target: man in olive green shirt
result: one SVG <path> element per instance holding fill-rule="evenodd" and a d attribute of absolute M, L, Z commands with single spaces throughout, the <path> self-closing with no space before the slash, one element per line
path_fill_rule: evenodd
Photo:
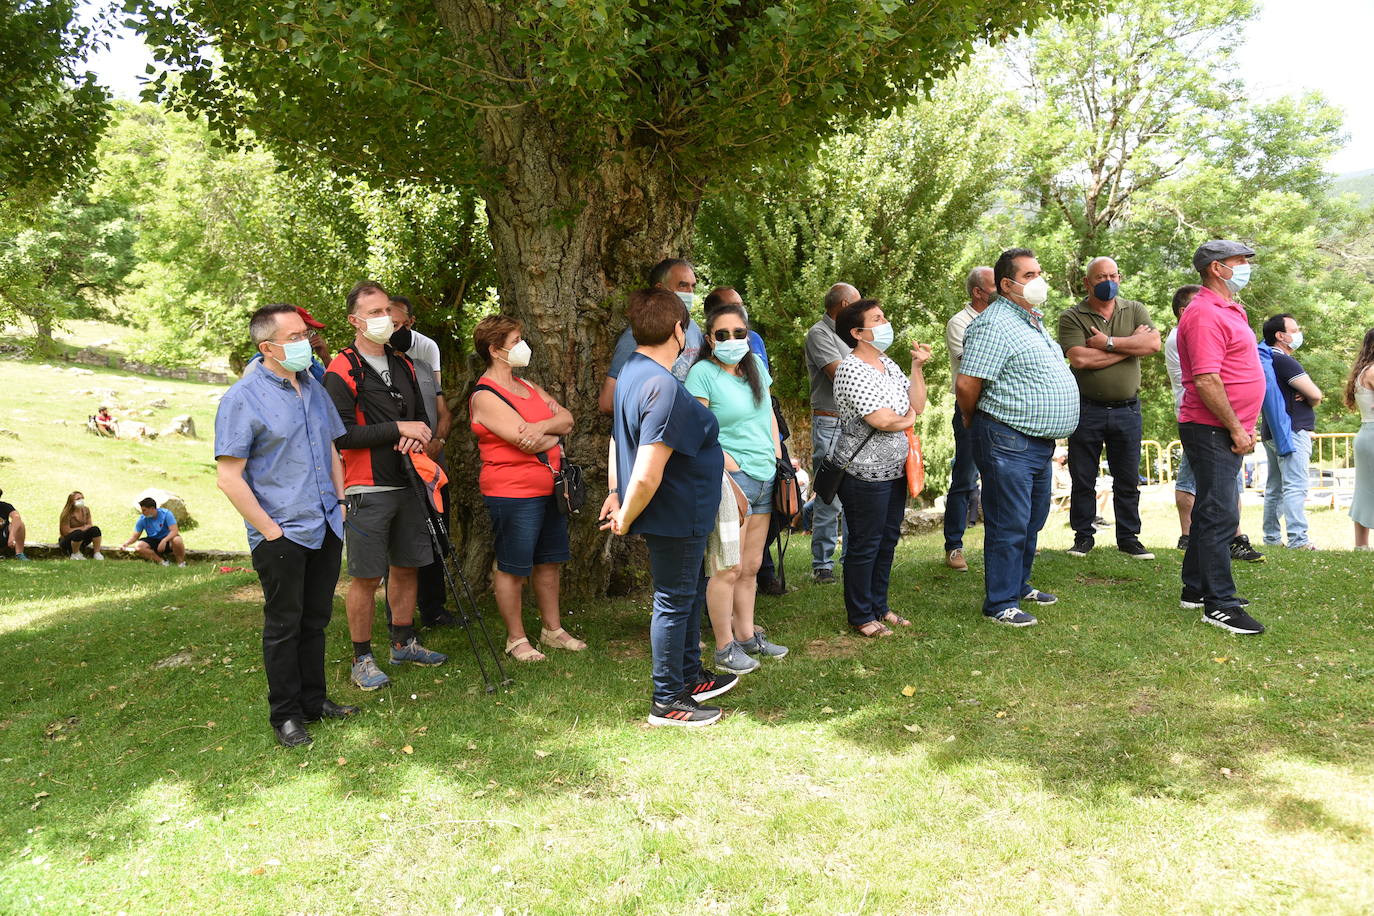
<path fill-rule="evenodd" d="M 1070 523 L 1076 538 L 1068 555 L 1082 557 L 1094 547 L 1097 473 L 1104 445 L 1113 485 L 1117 549 L 1136 559 L 1154 558 L 1139 541 L 1140 529 L 1138 471 L 1143 422 L 1138 397 L 1141 378 L 1140 359 L 1160 350 L 1160 335 L 1153 326 L 1146 308 L 1139 302 L 1117 298 L 1121 276 L 1113 259 L 1099 256 L 1086 266 L 1084 282 L 1087 296 L 1059 317 L 1058 337 L 1080 390 L 1080 418 L 1078 427 L 1068 440 L 1068 468 L 1071 476 Z"/>

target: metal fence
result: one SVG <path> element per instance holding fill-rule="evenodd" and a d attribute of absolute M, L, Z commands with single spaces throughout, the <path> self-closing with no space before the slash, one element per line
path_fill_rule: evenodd
<path fill-rule="evenodd" d="M 1354 432 L 1346 433 L 1317 433 L 1312 436 L 1312 453 L 1309 466 L 1309 501 L 1329 499 L 1333 507 L 1353 491 L 1354 475 Z M 1178 465 L 1182 457 L 1182 446 L 1178 439 L 1162 444 L 1155 440 L 1143 440 L 1141 450 L 1141 475 L 1146 483 L 1166 483 L 1175 479 Z M 1260 445 L 1253 454 L 1245 456 L 1245 477 L 1247 487 L 1263 487 L 1265 477 L 1258 473 L 1260 466 L 1267 466 L 1264 449 Z"/>

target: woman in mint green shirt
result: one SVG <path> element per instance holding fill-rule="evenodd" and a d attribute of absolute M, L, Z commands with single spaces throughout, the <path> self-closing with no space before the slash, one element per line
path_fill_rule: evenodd
<path fill-rule="evenodd" d="M 751 655 L 782 657 L 788 650 L 772 643 L 754 625 L 756 579 L 769 526 L 777 459 L 782 455 L 769 390 L 773 379 L 761 360 L 749 350 L 747 317 L 742 306 L 728 303 L 706 315 L 705 342 L 685 381 L 686 388 L 715 414 L 720 425 L 720 443 L 725 453 L 725 468 L 749 504 L 749 514 L 742 520 L 740 532 L 741 564 L 715 574 L 707 584 L 707 607 L 716 641 L 715 666 L 740 675 L 760 665 Z"/>

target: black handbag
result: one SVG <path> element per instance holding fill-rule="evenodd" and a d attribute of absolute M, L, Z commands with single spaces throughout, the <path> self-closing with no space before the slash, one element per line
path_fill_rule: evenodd
<path fill-rule="evenodd" d="M 842 465 L 829 454 L 822 459 L 815 474 L 814 489 L 816 496 L 828 505 L 833 504 L 841 480 L 847 469 L 877 431 L 871 427 L 869 433 L 851 455 Z"/>
<path fill-rule="evenodd" d="M 535 456 L 553 473 L 553 480 L 555 503 L 560 513 L 565 516 L 578 513 L 585 503 L 586 497 L 586 489 L 583 468 L 570 460 L 561 436 L 558 444 L 563 451 L 560 470 L 554 471 L 546 453 L 539 453 Z M 474 388 L 474 393 L 484 390 L 494 394 L 519 415 L 519 410 L 500 392 L 488 385 L 480 384 Z"/>

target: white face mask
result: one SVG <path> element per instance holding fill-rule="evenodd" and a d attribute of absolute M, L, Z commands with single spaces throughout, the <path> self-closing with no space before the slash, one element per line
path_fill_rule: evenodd
<path fill-rule="evenodd" d="M 505 361 L 513 368 L 520 368 L 528 366 L 531 358 L 531 350 L 528 344 L 524 340 L 520 340 L 512 347 L 507 350 L 507 357 Z"/>
<path fill-rule="evenodd" d="M 365 327 L 362 331 L 363 336 L 370 341 L 377 344 L 384 344 L 389 342 L 394 330 L 392 319 L 386 314 L 365 319 Z"/>
<path fill-rule="evenodd" d="M 1289 347 L 1294 350 L 1300 348 L 1304 340 L 1303 332 L 1299 330 L 1290 335 Z"/>
<path fill-rule="evenodd" d="M 1022 286 L 1022 297 L 1031 305 L 1037 308 L 1047 302 L 1049 289 L 1048 284 L 1044 277 L 1037 277 Z"/>
<path fill-rule="evenodd" d="M 74 500 L 73 505 L 79 508 L 84 507 L 85 503 L 84 498 Z"/>
<path fill-rule="evenodd" d="M 686 308 L 690 311 L 694 304 L 695 298 L 693 292 L 685 292 L 679 291 L 676 294 L 684 304 Z"/>

